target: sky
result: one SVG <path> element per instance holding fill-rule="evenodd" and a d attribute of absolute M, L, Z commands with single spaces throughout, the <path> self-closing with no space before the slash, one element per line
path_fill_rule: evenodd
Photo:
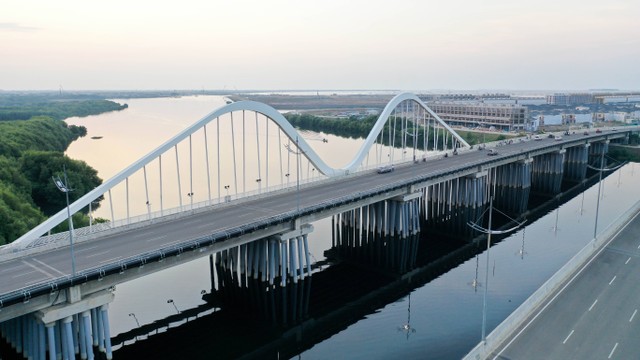
<path fill-rule="evenodd" d="M 227 89 L 297 89 L 320 90 L 334 89 L 411 90 L 550 89 L 554 90 L 607 89 L 640 90 L 640 0 L 466 0 L 385 0 L 312 0 L 164 1 L 160 0 L 60 1 L 6 0 L 0 12 L 0 90 L 56 90 L 60 88 L 80 90 Z"/>

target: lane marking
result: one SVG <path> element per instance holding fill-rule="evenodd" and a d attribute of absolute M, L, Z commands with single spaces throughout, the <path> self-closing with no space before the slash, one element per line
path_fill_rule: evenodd
<path fill-rule="evenodd" d="M 67 275 L 66 274 L 51 266 L 37 259 L 33 258 L 32 259 L 32 260 L 58 273 L 63 276 Z"/>
<path fill-rule="evenodd" d="M 615 351 L 618 345 L 618 343 L 616 343 L 612 349 L 608 357 L 610 359 L 612 358 L 613 354 Z"/>
<path fill-rule="evenodd" d="M 593 304 L 589 307 L 588 311 L 591 311 L 598 301 L 597 299 L 596 299 Z"/>
<path fill-rule="evenodd" d="M 625 265 L 628 264 L 631 259 L 631 257 L 629 257 L 627 261 L 626 260 Z"/>
<path fill-rule="evenodd" d="M 36 266 L 29 263 L 24 260 L 21 260 L 21 262 L 37 271 L 38 271 L 46 275 L 51 278 L 52 278 L 56 277 L 49 273 L 44 270 L 43 270 Z"/>
<path fill-rule="evenodd" d="M 613 283 L 617 276 L 614 276 L 610 282 L 609 281 L 609 285 L 611 285 Z"/>
<path fill-rule="evenodd" d="M 23 272 L 16 275 L 13 275 L 12 278 L 16 278 L 28 275 L 29 275 L 37 272 L 34 271 L 31 271 L 27 272 Z"/>
<path fill-rule="evenodd" d="M 640 245 L 638 245 L 638 249 L 640 249 Z"/>
<path fill-rule="evenodd" d="M 508 343 L 494 356 L 493 360 L 497 360 L 506 349 L 529 327 L 552 302 L 580 275 L 616 238 L 619 234 L 627 228 L 629 224 L 633 222 L 637 218 L 640 213 L 637 213 L 620 229 L 608 240 L 596 254 L 592 255 L 590 259 L 572 276 L 570 280 L 566 282 L 564 286 L 534 315 L 518 333 L 514 335 Z"/>
<path fill-rule="evenodd" d="M 632 321 L 637 313 L 637 311 L 639 310 L 635 309 L 632 315 L 629 320 L 629 322 L 633 322 Z"/>
<path fill-rule="evenodd" d="M 164 239 L 168 237 L 168 235 L 166 234 L 164 235 L 163 235 L 156 237 L 148 239 L 145 241 L 148 242 L 155 241 Z"/>
<path fill-rule="evenodd" d="M 110 252 L 110 250 L 106 250 L 108 251 L 105 251 L 97 253 L 91 255 L 87 255 L 86 258 L 88 258 L 100 256 L 106 254 Z"/>
<path fill-rule="evenodd" d="M 119 259 L 123 257 L 121 256 L 119 256 L 111 259 L 100 261 L 99 264 L 107 263 L 112 262 L 114 262 Z"/>
<path fill-rule="evenodd" d="M 98 245 L 96 245 L 94 246 L 81 248 L 77 250 L 75 250 L 76 253 L 80 253 L 86 251 L 88 251 L 94 249 L 98 247 Z"/>
<path fill-rule="evenodd" d="M 563 342 L 563 344 L 567 344 L 566 343 L 572 335 L 574 332 L 574 330 L 572 329 L 568 336 L 567 336 Z"/>

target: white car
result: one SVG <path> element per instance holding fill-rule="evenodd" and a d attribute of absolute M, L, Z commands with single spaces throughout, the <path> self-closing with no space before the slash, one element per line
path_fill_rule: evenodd
<path fill-rule="evenodd" d="M 557 134 L 554 138 L 555 141 L 561 141 L 563 139 L 562 136 L 558 135 Z"/>
<path fill-rule="evenodd" d="M 534 135 L 533 138 L 535 141 L 539 141 L 543 139 L 539 136 L 541 135 Z"/>

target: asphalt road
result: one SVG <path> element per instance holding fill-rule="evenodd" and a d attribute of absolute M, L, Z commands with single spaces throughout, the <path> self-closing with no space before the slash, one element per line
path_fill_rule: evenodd
<path fill-rule="evenodd" d="M 524 323 L 490 358 L 497 359 L 640 359 L 640 294 L 640 216 L 637 217 L 572 278 L 569 283 L 528 318 Z"/>
<path fill-rule="evenodd" d="M 300 208 L 368 189 L 421 175 L 426 175 L 445 170 L 452 170 L 465 165 L 476 164 L 554 145 L 586 138 L 582 135 L 571 135 L 560 141 L 546 138 L 540 141 L 515 142 L 511 144 L 498 147 L 498 156 L 487 156 L 488 152 L 475 150 L 415 164 L 411 163 L 405 166 L 397 166 L 394 172 L 378 175 L 375 170 L 315 185 L 302 188 L 300 192 L 292 191 L 254 200 L 217 208 L 177 220 L 167 221 L 75 245 L 76 271 L 93 268 L 186 241 L 249 223 L 265 216 L 273 216 L 295 210 L 299 200 Z M 39 283 L 48 282 L 72 273 L 69 247 L 55 250 L 0 263 L 0 296 Z"/>

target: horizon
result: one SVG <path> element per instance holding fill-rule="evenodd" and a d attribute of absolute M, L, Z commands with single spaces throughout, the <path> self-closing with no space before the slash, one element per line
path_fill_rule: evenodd
<path fill-rule="evenodd" d="M 0 16 L 0 41 L 3 45 L 0 63 L 0 89 L 29 90 L 85 89 L 92 90 L 109 89 L 151 91 L 159 89 L 247 89 L 268 91 L 272 89 L 328 89 L 511 89 L 515 91 L 534 89 L 637 89 L 640 85 L 640 68 L 636 64 L 640 54 L 640 38 L 637 33 L 640 3 L 623 0 L 605 2 L 568 0 L 561 2 L 543 0 L 512 3 L 506 0 L 436 2 L 403 0 L 392 5 L 382 0 L 345 2 L 329 0 L 320 3 L 277 0 L 267 3 L 254 0 L 244 0 L 230 3 L 188 0 L 181 2 L 160 3 L 143 0 L 133 3 L 115 0 L 106 6 L 75 0 L 54 3 L 26 0 L 9 4 Z"/>

